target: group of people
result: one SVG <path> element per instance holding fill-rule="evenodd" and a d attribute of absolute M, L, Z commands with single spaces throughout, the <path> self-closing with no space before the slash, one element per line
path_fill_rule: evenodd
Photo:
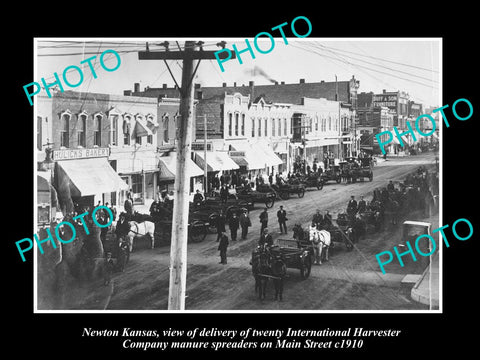
<path fill-rule="evenodd" d="M 242 230 L 241 235 L 242 240 L 246 239 L 248 234 L 248 229 L 252 224 L 248 213 L 245 209 L 238 218 L 236 213 L 232 213 L 228 221 L 228 225 L 230 230 L 231 240 L 236 242 L 239 226 Z M 217 218 L 216 228 L 217 230 L 217 242 L 219 242 L 218 249 L 220 252 L 220 264 L 227 264 L 227 249 L 229 244 L 229 240 L 226 234 L 226 218 L 222 211 Z M 269 232 L 268 225 L 269 219 L 268 208 L 265 207 L 259 216 L 260 228 L 260 237 L 258 243 L 259 247 L 273 246 L 273 240 L 272 236 Z M 287 227 L 286 223 L 288 220 L 286 211 L 281 204 L 277 213 L 277 219 L 281 234 L 287 234 Z"/>

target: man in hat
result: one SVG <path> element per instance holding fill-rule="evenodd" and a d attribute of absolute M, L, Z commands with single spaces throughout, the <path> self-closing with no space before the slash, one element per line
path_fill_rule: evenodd
<path fill-rule="evenodd" d="M 268 229 L 269 228 L 264 228 L 262 234 L 260 237 L 258 244 L 261 247 L 271 247 L 273 244 L 273 239 L 271 235 L 269 234 Z"/>
<path fill-rule="evenodd" d="M 218 247 L 218 249 L 220 252 L 220 264 L 227 264 L 227 249 L 229 244 L 227 235 L 226 235 L 224 231 L 223 230 L 220 234 L 220 239 Z"/>
<path fill-rule="evenodd" d="M 277 212 L 277 216 L 280 229 L 280 233 L 283 234 L 283 230 L 287 235 L 287 231 L 286 220 L 287 222 L 286 212 L 283 208 L 282 204 Z"/>
<path fill-rule="evenodd" d="M 239 218 L 238 218 L 236 213 L 234 212 L 233 212 L 229 220 L 229 226 L 231 234 L 231 237 L 232 241 L 236 241 L 237 237 L 237 233 L 239 226 Z"/>
<path fill-rule="evenodd" d="M 261 225 L 260 234 L 262 235 L 265 228 L 267 227 L 268 223 L 268 211 L 267 213 L 268 208 L 266 207 L 265 206 L 263 213 L 262 211 L 259 217 Z"/>
<path fill-rule="evenodd" d="M 248 232 L 248 227 L 252 226 L 251 225 L 251 222 L 247 212 L 247 210 L 244 210 L 240 216 L 239 222 L 242 230 L 241 237 L 243 240 L 246 239 Z"/>

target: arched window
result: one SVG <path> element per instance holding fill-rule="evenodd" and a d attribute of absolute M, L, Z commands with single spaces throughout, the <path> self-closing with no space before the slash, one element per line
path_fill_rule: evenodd
<path fill-rule="evenodd" d="M 241 136 L 245 136 L 245 114 L 242 114 L 242 118 L 241 131 Z"/>
<path fill-rule="evenodd" d="M 167 143 L 169 142 L 169 116 L 167 115 L 166 114 L 163 118 L 163 125 L 164 133 L 164 137 L 163 141 Z"/>
<path fill-rule="evenodd" d="M 254 118 L 250 119 L 252 120 L 251 125 L 252 134 L 252 138 L 255 137 L 255 120 Z"/>
<path fill-rule="evenodd" d="M 235 136 L 238 136 L 239 134 L 239 125 L 240 127 L 239 113 L 235 113 Z"/>
<path fill-rule="evenodd" d="M 93 116 L 93 145 L 96 146 L 101 147 L 101 140 L 102 124 L 103 114 L 99 113 Z"/>
<path fill-rule="evenodd" d="M 77 146 L 82 147 L 86 147 L 86 135 L 85 137 L 86 130 L 86 126 L 88 114 L 84 111 L 78 115 L 77 119 L 77 124 L 76 128 L 77 132 Z"/>
<path fill-rule="evenodd" d="M 132 121 L 132 117 L 134 117 L 130 114 L 124 114 L 123 117 L 122 131 L 123 135 L 123 144 L 126 145 L 130 145 L 131 143 L 131 136 L 132 130 L 131 132 Z"/>
<path fill-rule="evenodd" d="M 231 136 L 232 136 L 232 132 L 233 124 L 232 125 L 233 120 L 233 116 L 230 112 L 228 115 L 229 122 L 228 123 L 228 135 Z"/>
<path fill-rule="evenodd" d="M 60 146 L 63 147 L 68 148 L 69 146 L 69 129 L 71 117 L 71 114 L 68 110 L 66 111 L 60 115 Z"/>

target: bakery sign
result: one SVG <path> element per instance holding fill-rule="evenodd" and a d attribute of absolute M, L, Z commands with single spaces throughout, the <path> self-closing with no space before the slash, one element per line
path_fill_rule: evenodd
<path fill-rule="evenodd" d="M 85 158 L 108 157 L 110 153 L 110 148 L 106 147 L 101 148 L 98 147 L 94 148 L 87 148 L 67 149 L 53 150 L 53 160 L 57 161 L 61 160 L 84 159 Z"/>

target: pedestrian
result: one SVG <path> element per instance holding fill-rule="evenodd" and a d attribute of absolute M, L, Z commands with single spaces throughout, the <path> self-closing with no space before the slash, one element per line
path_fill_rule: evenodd
<path fill-rule="evenodd" d="M 268 210 L 265 206 L 263 213 L 262 211 L 259 217 L 261 225 L 260 234 L 262 235 L 265 228 L 267 227 L 268 223 L 268 214 L 267 210 Z"/>
<path fill-rule="evenodd" d="M 222 210 L 220 210 L 220 212 L 216 220 L 217 238 L 217 242 L 219 241 L 221 236 L 226 230 L 225 231 L 225 226 L 226 220 Z"/>
<path fill-rule="evenodd" d="M 158 219 L 160 216 L 161 209 L 161 205 L 159 200 L 160 199 L 156 198 L 155 199 L 152 203 L 149 210 L 150 214 L 154 219 Z"/>
<path fill-rule="evenodd" d="M 127 198 L 124 203 L 124 208 L 127 214 L 127 215 L 132 216 L 133 214 L 133 204 L 132 197 L 130 192 L 128 192 L 127 197 Z"/>
<path fill-rule="evenodd" d="M 239 219 L 236 213 L 234 212 L 233 211 L 232 215 L 229 220 L 229 226 L 231 235 L 231 239 L 232 241 L 236 241 L 237 239 L 237 233 L 239 226 Z"/>
<path fill-rule="evenodd" d="M 317 159 L 315 159 L 312 167 L 314 173 L 316 173 L 318 168 L 317 161 Z"/>
<path fill-rule="evenodd" d="M 111 276 L 113 272 L 114 267 L 114 263 L 113 261 L 111 252 L 107 252 L 105 256 L 104 263 L 104 284 L 105 286 L 109 285 L 109 284 L 111 280 Z"/>
<path fill-rule="evenodd" d="M 248 214 L 247 210 L 244 210 L 240 217 L 239 222 L 242 229 L 241 237 L 243 240 L 246 239 L 248 233 L 248 229 L 251 225 L 251 221 L 248 215 Z"/>
<path fill-rule="evenodd" d="M 273 239 L 271 235 L 268 231 L 268 228 L 264 228 L 260 237 L 258 244 L 260 247 L 264 247 L 264 248 L 273 246 Z"/>
<path fill-rule="evenodd" d="M 107 209 L 108 207 L 112 213 L 113 217 L 112 222 L 115 221 L 116 221 L 116 217 L 117 213 L 116 209 L 112 204 L 111 207 L 107 201 L 106 205 Z"/>
<path fill-rule="evenodd" d="M 361 214 L 365 212 L 366 210 L 366 203 L 363 196 L 361 196 L 360 201 L 358 203 L 358 213 Z"/>
<path fill-rule="evenodd" d="M 353 216 L 356 214 L 357 210 L 357 203 L 354 196 L 352 194 L 350 201 L 348 202 L 347 209 L 347 214 L 351 215 L 349 216 Z"/>
<path fill-rule="evenodd" d="M 287 235 L 287 230 L 286 221 L 288 220 L 286 216 L 286 211 L 284 210 L 282 204 L 277 212 L 277 216 L 280 229 L 280 233 L 283 234 L 283 230 Z"/>
<path fill-rule="evenodd" d="M 225 184 L 221 186 L 220 193 L 221 202 L 224 204 L 226 204 L 228 199 L 229 193 L 227 186 Z"/>
<path fill-rule="evenodd" d="M 273 175 L 271 172 L 269 176 L 268 175 L 268 180 L 271 186 L 273 183 Z"/>
<path fill-rule="evenodd" d="M 228 238 L 224 231 L 220 233 L 220 238 L 219 242 L 218 249 L 220 252 L 220 264 L 227 264 L 227 250 L 229 243 Z"/>

